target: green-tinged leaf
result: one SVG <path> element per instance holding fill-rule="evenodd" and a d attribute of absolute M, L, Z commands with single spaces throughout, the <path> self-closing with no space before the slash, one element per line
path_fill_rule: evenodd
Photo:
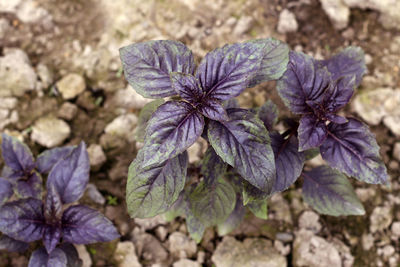
<path fill-rule="evenodd" d="M 273 130 L 273 126 L 277 123 L 278 119 L 278 112 L 277 107 L 271 100 L 267 100 L 258 110 L 257 113 L 258 117 L 264 124 L 268 131 L 272 131 Z"/>
<path fill-rule="evenodd" d="M 303 197 L 306 203 L 310 205 L 314 209 L 320 213 L 333 216 L 348 215 L 364 215 L 365 211 L 362 204 L 358 199 L 348 179 L 342 174 L 335 170 L 334 170 L 327 166 L 320 166 L 308 172 L 303 173 L 304 180 L 303 187 Z"/>
<path fill-rule="evenodd" d="M 138 122 L 135 133 L 136 137 L 136 140 L 140 142 L 144 142 L 145 133 L 146 131 L 147 123 L 150 119 L 152 115 L 160 105 L 162 105 L 165 101 L 162 99 L 157 99 L 145 105 L 140 112 Z"/>
<path fill-rule="evenodd" d="M 242 193 L 243 203 L 245 206 L 255 201 L 258 201 L 266 199 L 269 195 L 269 194 L 265 192 L 260 190 L 249 183 L 245 180 L 241 179 L 242 185 Z"/>
<path fill-rule="evenodd" d="M 143 167 L 143 154 L 140 150 L 136 158 L 131 164 L 129 169 L 126 194 L 126 198 L 128 210 L 131 217 L 147 218 L 160 214 L 168 210 L 171 206 L 178 198 L 179 194 L 183 189 L 185 184 L 187 169 L 187 165 L 188 161 L 186 152 L 166 161 L 164 163 L 147 167 Z"/>
<path fill-rule="evenodd" d="M 310 160 L 314 158 L 320 154 L 320 149 L 318 148 L 314 148 L 312 149 L 311 149 L 304 151 L 305 160 Z"/>
<path fill-rule="evenodd" d="M 217 226 L 218 235 L 222 236 L 228 234 L 240 225 L 244 218 L 246 210 L 241 200 L 240 195 L 237 198 L 235 208 L 226 220 L 219 224 Z"/>
<path fill-rule="evenodd" d="M 210 185 L 210 186 L 220 177 L 226 173 L 227 169 L 227 164 L 223 162 L 223 160 L 217 155 L 212 147 L 209 147 L 206 152 L 204 156 L 202 167 L 201 169 L 201 173 L 204 177 L 204 181 L 206 185 Z"/>
<path fill-rule="evenodd" d="M 192 214 L 190 214 L 190 213 L 186 215 L 186 223 L 189 234 L 192 239 L 196 241 L 196 243 L 200 243 L 203 237 L 206 226 L 198 219 Z"/>
<path fill-rule="evenodd" d="M 267 199 L 262 199 L 264 200 L 257 200 L 250 203 L 247 206 L 252 213 L 257 217 L 265 220 L 268 218 L 267 205 Z"/>

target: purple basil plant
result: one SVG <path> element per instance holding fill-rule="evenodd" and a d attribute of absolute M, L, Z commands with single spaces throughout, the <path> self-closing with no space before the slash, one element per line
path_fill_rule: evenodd
<path fill-rule="evenodd" d="M 137 138 L 143 145 L 129 169 L 126 196 L 129 214 L 133 217 L 145 218 L 164 213 L 169 220 L 179 215 L 185 217 L 188 230 L 192 237 L 199 242 L 206 227 L 217 226 L 219 234 L 226 234 L 241 223 L 247 208 L 258 217 L 267 219 L 267 200 L 272 194 L 286 190 L 302 176 L 304 200 L 319 213 L 331 215 L 361 215 L 365 213 L 363 206 L 357 198 L 346 175 L 374 184 L 385 184 L 389 182 L 386 169 L 379 155 L 379 147 L 367 126 L 355 119 L 339 116 L 338 111 L 348 103 L 366 70 L 362 49 L 349 47 L 328 60 L 316 60 L 302 53 L 290 52 L 287 45 L 275 39 L 260 39 L 225 46 L 208 53 L 197 66 L 190 50 L 178 41 L 152 41 L 134 44 L 121 48 L 120 53 L 126 79 L 137 92 L 145 97 L 157 99 L 144 107 L 140 114 Z M 278 120 L 278 112 L 276 107 L 269 99 L 262 107 L 248 110 L 239 107 L 234 98 L 246 89 L 270 80 L 278 80 L 277 89 L 285 104 L 297 117 L 283 119 L 288 129 L 281 133 L 273 129 Z M 201 137 L 210 144 L 200 166 L 200 179 L 188 177 L 188 158 L 186 150 Z M 320 153 L 329 166 L 325 165 L 304 171 L 304 162 Z"/>
<path fill-rule="evenodd" d="M 113 240 L 119 237 L 117 230 L 107 218 L 97 211 L 83 205 L 75 204 L 82 196 L 89 180 L 90 165 L 86 146 L 83 142 L 77 147 L 71 146 L 51 149 L 40 154 L 35 162 L 33 155 L 27 146 L 16 139 L 7 135 L 3 134 L 2 139 L 2 153 L 5 164 L 0 179 L 0 231 L 2 235 L 0 239 L 0 249 L 22 252 L 29 248 L 29 243 L 39 240 L 43 241 L 44 246 L 34 251 L 28 265 L 32 267 L 41 266 L 81 266 L 82 263 L 75 248 L 72 244 L 87 244 L 97 242 L 105 242 Z M 48 174 L 46 184 L 46 193 L 44 194 L 42 187 L 42 175 Z"/>

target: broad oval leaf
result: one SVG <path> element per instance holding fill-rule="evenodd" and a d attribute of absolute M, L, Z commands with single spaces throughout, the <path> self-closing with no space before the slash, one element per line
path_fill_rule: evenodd
<path fill-rule="evenodd" d="M 389 179 L 386 168 L 379 154 L 379 147 L 377 144 L 374 136 L 366 125 L 361 122 L 354 119 L 349 119 L 348 123 L 342 124 L 336 124 L 332 123 L 328 125 L 328 135 L 325 141 L 320 148 L 322 158 L 328 162 L 331 167 L 333 167 L 346 174 L 354 177 L 361 181 L 373 184 L 387 184 Z"/>
<path fill-rule="evenodd" d="M 204 177 L 204 180 L 205 184 L 210 186 L 216 182 L 218 178 L 223 176 L 226 173 L 227 169 L 227 164 L 217 155 L 212 147 L 209 147 L 206 152 L 203 159 L 203 163 L 201 169 L 201 173 Z"/>
<path fill-rule="evenodd" d="M 181 73 L 177 72 L 172 72 L 170 75 L 171 83 L 172 81 L 172 86 L 177 93 L 184 99 L 192 103 L 195 103 L 199 101 L 203 96 L 203 92 L 201 87 L 197 78 L 190 74 Z"/>
<path fill-rule="evenodd" d="M 210 121 L 208 128 L 208 138 L 216 153 L 227 163 L 233 167 L 243 178 L 256 187 L 261 190 L 270 193 L 275 179 L 275 172 L 274 155 L 270 143 L 270 139 L 262 122 L 253 114 L 245 110 L 239 109 L 229 109 L 228 113 L 230 120 L 224 123 L 214 121 Z"/>
<path fill-rule="evenodd" d="M 222 122 L 226 121 L 229 119 L 227 114 L 226 111 L 223 106 L 219 101 L 211 99 L 205 99 L 201 104 L 197 106 L 197 109 L 201 114 L 210 119 Z"/>
<path fill-rule="evenodd" d="M 222 48 L 218 48 L 208 53 L 203 59 L 199 65 L 196 74 L 207 97 L 223 101 L 239 95 L 248 85 L 251 79 L 258 73 L 263 56 L 265 43 L 261 42 L 250 41 L 250 42 L 232 44 L 223 46 Z"/>
<path fill-rule="evenodd" d="M 364 215 L 365 211 L 361 203 L 358 199 L 348 179 L 343 175 L 327 166 L 319 166 L 308 172 L 303 173 L 304 180 L 302 189 L 303 193 L 303 197 L 307 204 L 320 213 L 333 216 L 348 215 Z"/>
<path fill-rule="evenodd" d="M 52 253 L 58 244 L 60 240 L 62 233 L 61 227 L 60 226 L 52 225 L 46 225 L 44 229 L 43 238 L 43 242 L 45 246 L 47 253 Z"/>
<path fill-rule="evenodd" d="M 29 262 L 28 267 L 67 267 L 67 257 L 63 250 L 59 249 L 60 248 L 54 249 L 52 253 L 48 254 L 44 248 L 39 248 L 33 252 Z"/>
<path fill-rule="evenodd" d="M 67 267 L 81 267 L 83 264 L 83 262 L 79 257 L 78 251 L 76 249 L 72 244 L 66 243 L 62 243 L 58 248 L 62 250 L 65 254 L 67 258 Z"/>
<path fill-rule="evenodd" d="M 142 147 L 144 159 L 142 167 L 146 167 L 155 164 L 160 164 L 167 160 L 176 156 L 184 151 L 194 143 L 202 133 L 204 126 L 204 118 L 188 103 L 180 101 L 170 101 L 160 106 L 150 119 L 146 131 L 146 135 L 144 147 Z"/>
<path fill-rule="evenodd" d="M 171 86 L 170 75 L 171 72 L 180 72 L 189 74 L 193 74 L 195 68 L 194 59 L 191 51 L 183 44 L 177 41 L 165 40 L 157 40 L 133 44 L 120 48 L 120 55 L 126 79 L 133 88 L 141 95 L 148 98 L 161 98 L 178 94 Z"/>
<path fill-rule="evenodd" d="M 7 203 L 0 208 L 0 231 L 10 237 L 17 240 L 25 242 L 32 242 L 41 239 L 42 237 L 45 222 L 43 215 L 42 201 L 37 199 L 29 198 L 28 199 L 24 199 Z"/>
<path fill-rule="evenodd" d="M 64 204 L 71 203 L 78 200 L 83 194 L 87 185 L 89 178 L 90 167 L 89 158 L 85 143 L 81 142 L 68 156 L 56 163 L 49 174 L 47 181 L 47 188 L 54 186 L 59 194 L 61 199 Z"/>
<path fill-rule="evenodd" d="M 262 82 L 279 79 L 286 70 L 289 59 L 289 49 L 288 45 L 280 41 L 273 38 L 269 38 L 265 39 L 259 39 L 252 42 L 259 42 L 265 44 L 261 64 L 259 69 L 256 74 L 251 80 L 248 87 L 252 87 Z"/>
<path fill-rule="evenodd" d="M 64 146 L 66 147 L 62 147 L 50 149 L 43 152 L 37 157 L 36 165 L 36 169 L 41 173 L 44 174 L 49 173 L 52 168 L 57 162 L 61 160 L 67 156 L 72 152 L 75 147 L 76 146 Z"/>
<path fill-rule="evenodd" d="M 13 194 L 13 187 L 11 183 L 7 180 L 3 178 L 0 177 L 0 208 Z"/>
<path fill-rule="evenodd" d="M 17 139 L 6 134 L 2 134 L 2 153 L 3 159 L 6 165 L 15 171 L 21 172 L 28 173 L 34 169 L 35 165 L 33 155 L 28 147 Z"/>
<path fill-rule="evenodd" d="M 196 218 L 206 227 L 216 225 L 226 220 L 235 207 L 236 199 L 236 194 L 232 186 L 222 178 L 219 178 L 213 185 L 211 189 L 203 181 L 197 184 L 197 186 L 192 190 L 188 196 L 189 205 L 190 209 L 194 216 Z"/>
<path fill-rule="evenodd" d="M 313 148 L 319 147 L 327 137 L 327 129 L 325 121 L 319 120 L 316 116 L 312 115 L 304 115 L 300 120 L 299 129 L 298 127 L 299 148 L 298 146 L 299 151 L 304 151 Z"/>
<path fill-rule="evenodd" d="M 206 227 L 202 222 L 191 213 L 186 213 L 186 224 L 188 232 L 190 236 L 196 243 L 200 243 L 203 237 Z"/>
<path fill-rule="evenodd" d="M 304 153 L 298 151 L 298 141 L 295 136 L 291 136 L 285 139 L 277 132 L 274 132 L 270 134 L 273 149 L 275 157 L 276 173 L 276 180 L 273 188 L 273 192 L 281 192 L 285 190 L 291 186 L 298 178 L 301 174 L 304 165 L 305 159 Z"/>
<path fill-rule="evenodd" d="M 141 110 L 139 116 L 138 123 L 135 130 L 136 140 L 140 142 L 144 142 L 145 135 L 146 129 L 148 122 L 153 114 L 159 106 L 165 103 L 166 102 L 162 99 L 158 99 L 146 104 Z"/>
<path fill-rule="evenodd" d="M 23 242 L 9 237 L 3 234 L 2 235 L 0 238 L 0 250 L 6 250 L 10 252 L 22 252 L 26 251 L 29 247 L 29 243 Z"/>
<path fill-rule="evenodd" d="M 18 198 L 30 198 L 30 197 L 38 199 L 42 199 L 43 188 L 43 184 L 42 178 L 40 174 L 36 172 L 33 172 L 26 178 L 19 179 L 16 183 L 15 192 Z"/>
<path fill-rule="evenodd" d="M 266 199 L 266 198 L 271 194 L 266 192 L 259 189 L 248 182 L 241 177 L 239 175 L 239 182 L 241 182 L 241 191 L 243 200 L 243 204 L 246 206 L 251 203 L 261 201 Z"/>
<path fill-rule="evenodd" d="M 74 205 L 65 210 L 62 217 L 62 222 L 63 240 L 69 243 L 78 244 L 88 244 L 98 242 L 107 242 L 119 238 L 119 234 L 111 221 L 102 214 L 95 210 L 82 205 Z"/>
<path fill-rule="evenodd" d="M 277 123 L 278 117 L 278 112 L 277 107 L 271 100 L 267 100 L 260 108 L 257 113 L 258 117 L 264 124 L 264 125 L 268 131 L 272 131 L 273 130 L 273 126 Z"/>
<path fill-rule="evenodd" d="M 140 150 L 136 158 L 131 164 L 129 168 L 126 192 L 126 200 L 129 213 L 131 217 L 137 217 L 141 218 L 152 217 L 163 212 L 167 211 L 178 198 L 180 193 L 183 189 L 186 181 L 188 158 L 186 152 L 166 161 L 161 164 L 148 167 L 143 167 L 143 154 Z"/>
<path fill-rule="evenodd" d="M 248 207 L 251 212 L 257 217 L 264 220 L 268 219 L 268 212 L 267 199 L 262 199 L 251 202 L 245 207 Z"/>
<path fill-rule="evenodd" d="M 217 225 L 217 229 L 218 235 L 222 236 L 228 234 L 240 225 L 244 218 L 246 211 L 245 207 L 244 207 L 240 197 L 240 194 L 237 198 L 235 207 L 234 209 L 226 220 Z"/>

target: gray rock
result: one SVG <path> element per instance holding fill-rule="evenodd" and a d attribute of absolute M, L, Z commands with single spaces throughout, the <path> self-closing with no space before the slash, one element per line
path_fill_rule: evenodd
<path fill-rule="evenodd" d="M 165 241 L 168 234 L 168 229 L 164 226 L 159 226 L 155 229 L 155 233 L 158 238 L 163 242 Z"/>
<path fill-rule="evenodd" d="M 0 36 L 6 36 L 6 34 L 11 28 L 11 27 L 7 19 L 3 18 L 0 18 Z"/>
<path fill-rule="evenodd" d="M 201 153 L 201 147 L 202 149 L 200 142 L 196 142 L 187 149 L 188 153 L 189 163 L 194 163 L 200 161 Z"/>
<path fill-rule="evenodd" d="M 45 88 L 49 87 L 53 82 L 53 74 L 45 64 L 41 63 L 37 65 L 36 70 L 37 74 L 39 77 L 42 83 L 42 86 Z"/>
<path fill-rule="evenodd" d="M 98 191 L 97 187 L 93 184 L 89 183 L 87 186 L 86 191 L 87 189 L 87 194 L 91 200 L 98 204 L 103 205 L 104 205 L 106 201 L 102 194 Z"/>
<path fill-rule="evenodd" d="M 0 96 L 0 109 L 9 109 L 7 110 L 14 109 L 16 106 L 18 101 L 17 98 L 11 97 L 5 97 L 1 98 Z"/>
<path fill-rule="evenodd" d="M 37 77 L 35 73 L 25 52 L 19 49 L 15 49 L 7 50 L 6 48 L 4 57 L 0 57 L 0 97 L 9 96 L 21 96 L 27 91 L 35 89 Z"/>
<path fill-rule="evenodd" d="M 277 28 L 278 32 L 284 34 L 291 32 L 296 32 L 298 28 L 298 24 L 295 16 L 292 12 L 287 9 L 284 9 L 280 14 Z"/>
<path fill-rule="evenodd" d="M 159 241 L 153 235 L 143 232 L 137 228 L 135 228 L 132 234 L 132 240 L 136 248 L 138 256 L 142 258 L 147 261 L 154 263 L 158 263 L 166 261 L 168 257 L 168 253 Z"/>
<path fill-rule="evenodd" d="M 142 109 L 145 105 L 154 100 L 145 98 L 139 94 L 130 86 L 129 85 L 126 89 L 122 89 L 117 91 L 112 100 L 112 101 L 116 106 L 121 107 L 127 109 L 133 109 L 138 110 Z"/>
<path fill-rule="evenodd" d="M 79 257 L 82 261 L 83 263 L 82 267 L 91 267 L 93 264 L 92 260 L 89 253 L 88 252 L 85 246 L 86 245 L 75 245 L 75 247 L 77 250 Z"/>
<path fill-rule="evenodd" d="M 398 222 L 394 222 L 391 227 L 392 237 L 392 239 L 396 240 L 400 238 L 400 221 L 396 221 Z"/>
<path fill-rule="evenodd" d="M 168 241 L 168 245 L 170 253 L 176 258 L 190 258 L 194 256 L 196 254 L 197 248 L 196 242 L 184 234 L 180 232 L 174 232 L 169 236 Z"/>
<path fill-rule="evenodd" d="M 383 230 L 388 228 L 390 225 L 393 219 L 392 211 L 390 207 L 384 206 L 382 207 L 375 207 L 371 215 L 370 216 L 370 230 L 373 234 L 374 233 L 378 231 L 383 231 Z"/>
<path fill-rule="evenodd" d="M 269 219 L 272 219 L 284 221 L 290 224 L 292 224 L 293 223 L 289 205 L 287 201 L 283 198 L 281 194 L 274 194 L 269 201 L 268 214 Z"/>
<path fill-rule="evenodd" d="M 336 29 L 342 29 L 347 27 L 349 20 L 350 12 L 350 8 L 342 1 L 344 0 L 320 0 L 323 9 L 328 16 L 331 21 L 333 25 Z"/>
<path fill-rule="evenodd" d="M 56 85 L 63 98 L 69 100 L 67 99 L 72 99 L 76 97 L 80 94 L 85 90 L 86 86 L 84 78 L 80 75 L 75 73 L 70 73 L 57 82 Z"/>
<path fill-rule="evenodd" d="M 342 263 L 343 267 L 352 267 L 354 262 L 354 258 L 352 254 L 351 253 L 350 248 L 347 246 L 340 240 L 336 238 L 335 237 L 332 241 L 333 245 L 335 246 L 339 253 L 342 260 Z"/>
<path fill-rule="evenodd" d="M 312 211 L 305 211 L 299 218 L 299 225 L 300 229 L 306 229 L 311 231 L 314 233 L 318 233 L 321 229 L 322 227 L 320 223 L 319 222 L 319 215 Z"/>
<path fill-rule="evenodd" d="M 186 259 L 180 259 L 180 260 L 174 263 L 173 262 L 173 267 L 201 267 L 201 264 L 195 261 L 190 260 Z"/>
<path fill-rule="evenodd" d="M 245 266 L 260 267 L 266 266 L 273 267 L 282 267 L 287 266 L 286 258 L 278 253 L 269 240 L 258 238 L 248 238 L 241 242 L 232 237 L 228 236 L 223 238 L 222 242 L 218 244 L 216 249 L 212 257 L 212 261 L 215 263 L 216 267 L 241 267 Z"/>
<path fill-rule="evenodd" d="M 373 238 L 372 234 L 363 234 L 361 239 L 362 243 L 362 248 L 363 246 L 364 251 L 368 251 L 373 247 L 374 243 L 374 236 Z"/>
<path fill-rule="evenodd" d="M 133 142 L 135 134 L 134 133 L 136 125 L 137 125 L 138 120 L 137 115 L 129 113 L 131 114 L 127 114 L 121 115 L 116 118 L 110 123 L 106 126 L 105 131 L 105 133 L 113 135 L 120 137 L 122 137 L 131 142 Z"/>
<path fill-rule="evenodd" d="M 69 102 L 64 102 L 66 103 L 63 103 L 58 112 L 58 116 L 61 118 L 69 121 L 73 119 L 76 115 L 78 111 L 78 107 L 74 104 Z"/>
<path fill-rule="evenodd" d="M 400 161 L 400 142 L 396 142 L 394 145 L 393 152 L 393 157 L 398 161 Z"/>
<path fill-rule="evenodd" d="M 126 242 L 119 242 L 114 253 L 114 259 L 118 264 L 119 267 L 140 267 L 143 266 L 139 263 L 138 258 L 135 251 L 135 247 L 133 243 L 129 241 L 124 241 Z"/>
<path fill-rule="evenodd" d="M 310 231 L 302 229 L 297 234 L 293 246 L 293 265 L 298 267 L 302 266 L 307 267 L 341 267 L 342 263 L 341 258 L 338 251 L 335 246 L 324 239 L 318 236 L 314 235 L 314 233 Z"/>
<path fill-rule="evenodd" d="M 244 34 L 250 30 L 253 24 L 254 20 L 252 17 L 248 16 L 241 16 L 233 30 L 233 34 L 239 36 Z"/>
<path fill-rule="evenodd" d="M 400 116 L 396 115 L 398 116 L 388 116 L 383 119 L 383 122 L 385 126 L 391 130 L 391 132 L 395 134 L 395 135 L 400 137 Z"/>
<path fill-rule="evenodd" d="M 144 231 L 151 230 L 155 228 L 160 225 L 165 225 L 167 222 L 162 215 L 160 215 L 150 218 L 135 218 L 134 220 L 135 224 L 139 225 L 142 230 Z"/>
<path fill-rule="evenodd" d="M 93 170 L 99 170 L 101 167 L 107 160 L 106 156 L 101 146 L 97 144 L 91 144 L 88 148 L 87 150 L 89 155 L 90 165 L 91 166 Z"/>
<path fill-rule="evenodd" d="M 48 148 L 51 148 L 60 145 L 70 136 L 71 130 L 69 126 L 65 121 L 52 117 L 42 117 L 36 121 L 32 128 L 32 132 L 31 139 L 37 143 Z"/>

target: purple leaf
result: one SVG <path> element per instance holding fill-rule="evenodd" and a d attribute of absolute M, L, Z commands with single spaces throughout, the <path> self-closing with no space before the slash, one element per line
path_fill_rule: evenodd
<path fill-rule="evenodd" d="M 368 183 L 377 184 L 384 184 L 388 183 L 388 176 L 386 168 L 379 154 L 379 148 L 376 142 L 375 137 L 369 130 L 368 126 L 354 119 L 349 119 L 349 122 L 345 124 L 337 124 L 331 123 L 328 127 L 328 134 L 327 138 L 320 148 L 322 158 L 326 160 L 331 166 L 348 175 Z"/>
<path fill-rule="evenodd" d="M 79 255 L 75 247 L 71 244 L 67 243 L 64 243 L 59 246 L 59 247 L 65 254 L 67 258 L 67 267 L 81 267 L 83 263 L 83 262 L 79 257 Z"/>
<path fill-rule="evenodd" d="M 0 208 L 13 194 L 13 187 L 11 183 L 7 180 L 3 178 L 0 177 Z"/>
<path fill-rule="evenodd" d="M 71 203 L 78 200 L 83 194 L 87 185 L 89 179 L 89 175 L 90 167 L 88 154 L 86 150 L 86 146 L 84 142 L 81 142 L 79 146 L 74 149 L 68 156 L 56 163 L 49 174 L 47 181 L 47 188 L 54 186 L 59 194 L 61 199 L 64 204 Z"/>
<path fill-rule="evenodd" d="M 192 213 L 188 212 L 187 214 L 186 212 L 186 224 L 188 232 L 190 236 L 195 242 L 199 244 L 201 241 L 205 231 L 206 227 L 199 219 L 195 217 Z"/>
<path fill-rule="evenodd" d="M 298 139 L 294 136 L 290 136 L 285 139 L 277 132 L 274 132 L 270 134 L 273 149 L 275 157 L 276 173 L 276 180 L 273 188 L 273 192 L 281 192 L 285 190 L 291 186 L 297 179 L 301 174 L 304 165 L 305 159 L 304 153 L 298 151 Z"/>
<path fill-rule="evenodd" d="M 358 86 L 360 83 L 363 75 L 366 73 L 367 69 L 365 63 L 364 54 L 363 50 L 359 47 L 348 47 L 343 50 L 329 59 L 327 60 L 322 60 L 317 62 L 318 65 L 327 67 L 329 72 L 331 72 L 333 80 L 336 80 L 341 77 L 346 76 L 356 76 L 355 86 Z"/>
<path fill-rule="evenodd" d="M 170 72 L 180 72 L 189 74 L 193 74 L 195 68 L 194 59 L 191 51 L 183 44 L 176 41 L 162 40 L 139 43 L 129 45 L 120 49 L 120 55 L 123 66 L 125 77 L 131 86 L 140 94 L 148 98 L 161 98 L 169 96 L 176 95 L 176 91 L 171 87 Z"/>
<path fill-rule="evenodd" d="M 0 238 L 0 250 L 6 250 L 10 252 L 23 252 L 27 250 L 29 246 L 29 244 L 25 242 L 19 241 L 9 237 L 3 234 Z"/>
<path fill-rule="evenodd" d="M 238 101 L 234 98 L 232 98 L 223 102 L 223 106 L 226 110 L 229 109 L 236 108 L 240 108 Z"/>
<path fill-rule="evenodd" d="M 47 221 L 55 220 L 57 221 L 61 219 L 62 213 L 63 204 L 59 195 L 54 185 L 51 185 L 48 189 L 48 190 L 44 207 L 44 215 Z"/>
<path fill-rule="evenodd" d="M 7 203 L 0 208 L 0 231 L 12 238 L 16 239 L 20 241 L 28 242 L 32 242 L 38 240 L 42 238 L 43 228 L 45 223 L 43 215 L 42 202 L 37 199 L 29 198 Z"/>
<path fill-rule="evenodd" d="M 229 119 L 227 114 L 223 106 L 219 101 L 210 99 L 208 99 L 204 101 L 197 107 L 197 110 L 205 116 L 213 120 L 219 121 L 221 122 L 226 121 Z"/>
<path fill-rule="evenodd" d="M 214 50 L 205 56 L 198 67 L 196 75 L 200 81 L 203 89 L 206 93 L 206 97 L 216 99 L 222 101 L 237 96 L 248 86 L 250 79 L 254 77 L 259 69 L 262 60 L 265 44 L 266 43 L 251 41 L 250 42 L 231 44 Z"/>
<path fill-rule="evenodd" d="M 177 93 L 184 99 L 192 103 L 195 103 L 202 99 L 203 95 L 203 92 L 198 80 L 193 75 L 189 74 L 175 72 L 171 72 L 170 75 L 172 86 Z"/>
<path fill-rule="evenodd" d="M 348 120 L 344 117 L 334 114 L 327 114 L 326 117 L 328 120 L 334 123 L 339 124 L 343 124 L 348 122 Z"/>
<path fill-rule="evenodd" d="M 68 208 L 64 213 L 62 219 L 63 240 L 69 243 L 80 244 L 88 244 L 98 242 L 107 242 L 120 237 L 112 222 L 103 215 L 97 211 L 82 205 L 76 205 Z"/>
<path fill-rule="evenodd" d="M 298 130 L 299 142 L 299 151 L 304 151 L 312 148 L 319 147 L 326 138 L 327 136 L 327 128 L 324 121 L 320 120 L 313 115 L 306 115 L 301 118 L 300 123 Z"/>
<path fill-rule="evenodd" d="M 278 92 L 286 106 L 294 113 L 299 114 L 305 114 L 310 112 L 311 108 L 307 105 L 307 101 L 321 102 L 326 90 L 331 82 L 330 74 L 326 68 L 320 69 L 315 67 L 313 58 L 303 53 L 290 52 L 290 60 L 286 71 L 277 83 L 277 88 Z"/>
<path fill-rule="evenodd" d="M 259 189 L 240 177 L 241 186 L 240 184 L 242 194 L 243 202 L 243 204 L 247 206 L 250 203 L 261 200 L 265 200 L 270 194 Z"/>
<path fill-rule="evenodd" d="M 229 109 L 228 113 L 230 120 L 224 123 L 214 121 L 210 121 L 208 128 L 208 138 L 216 153 L 227 163 L 233 167 L 243 178 L 256 187 L 261 190 L 270 193 L 275 179 L 275 168 L 273 151 L 270 145 L 270 139 L 262 122 L 253 114 L 245 110 L 239 109 Z"/>
<path fill-rule="evenodd" d="M 164 99 L 157 99 L 145 105 L 141 110 L 139 116 L 138 122 L 136 128 L 135 134 L 136 136 L 136 140 L 139 142 L 144 142 L 145 134 L 146 129 L 148 122 L 153 114 L 157 109 L 159 106 L 165 103 Z"/>
<path fill-rule="evenodd" d="M 14 182 L 19 178 L 20 178 L 24 176 L 23 172 L 17 171 L 15 171 L 6 165 L 5 165 L 2 170 L 0 177 L 6 178 L 13 182 Z"/>
<path fill-rule="evenodd" d="M 42 177 L 37 172 L 33 172 L 26 178 L 21 178 L 16 182 L 16 186 L 15 190 L 16 194 L 19 198 L 32 198 L 41 199 L 42 197 L 43 190 Z"/>
<path fill-rule="evenodd" d="M 201 169 L 201 173 L 204 177 L 204 181 L 207 186 L 211 186 L 212 185 L 216 182 L 218 178 L 223 176 L 226 173 L 227 169 L 227 164 L 217 155 L 212 147 L 209 147 L 206 152 L 203 159 L 203 163 Z"/>
<path fill-rule="evenodd" d="M 52 168 L 57 162 L 61 160 L 67 156 L 72 152 L 75 147 L 76 146 L 64 146 L 66 147 L 55 148 L 47 150 L 42 153 L 37 157 L 36 166 L 37 170 L 41 173 L 44 174 L 49 173 Z"/>
<path fill-rule="evenodd" d="M 226 220 L 219 224 L 217 226 L 218 235 L 222 236 L 228 234 L 240 225 L 244 218 L 246 211 L 245 207 L 244 207 L 240 197 L 237 197 L 236 204 L 234 209 Z"/>
<path fill-rule="evenodd" d="M 126 200 L 128 208 L 128 212 L 131 217 L 137 217 L 141 218 L 152 217 L 168 210 L 178 198 L 179 194 L 183 189 L 185 184 L 187 172 L 188 157 L 186 152 L 164 162 L 160 164 L 147 167 L 143 167 L 143 154 L 140 150 L 136 158 L 131 164 L 128 174 L 128 179 L 126 193 Z"/>
<path fill-rule="evenodd" d="M 44 229 L 43 238 L 43 242 L 45 246 L 46 250 L 49 254 L 53 252 L 55 248 L 58 244 L 60 240 L 62 234 L 61 227 L 56 225 L 46 225 Z"/>
<path fill-rule="evenodd" d="M 28 147 L 17 139 L 8 135 L 4 134 L 2 136 L 2 154 L 5 164 L 9 167 L 15 171 L 24 172 L 28 173 L 34 169 L 35 165 L 33 155 Z"/>
<path fill-rule="evenodd" d="M 258 116 L 264 124 L 264 125 L 268 131 L 272 131 L 273 130 L 273 126 L 277 123 L 278 117 L 278 113 L 277 106 L 270 100 L 266 101 L 263 106 L 261 106 L 257 113 Z"/>
<path fill-rule="evenodd" d="M 204 125 L 204 119 L 190 104 L 180 101 L 170 101 L 160 106 L 150 119 L 146 131 L 146 135 L 144 147 L 142 148 L 144 155 L 143 168 L 149 166 L 162 163 L 168 159 L 176 156 L 184 151 L 194 143 L 202 133 Z"/>
<path fill-rule="evenodd" d="M 333 216 L 348 215 L 364 215 L 365 211 L 361 203 L 358 199 L 348 179 L 343 175 L 327 166 L 320 166 L 302 174 L 304 175 L 303 190 L 303 196 L 305 201 L 314 209 L 320 213 Z"/>
<path fill-rule="evenodd" d="M 31 257 L 29 263 L 28 267 L 66 267 L 67 265 L 67 257 L 63 251 L 64 250 L 62 250 L 58 248 L 54 249 L 52 253 L 48 254 L 44 248 L 39 248 L 33 252 Z"/>
<path fill-rule="evenodd" d="M 262 82 L 279 79 L 286 70 L 289 58 L 289 49 L 288 45 L 278 40 L 271 38 L 262 39 L 251 41 L 253 42 L 257 42 L 265 44 L 262 60 L 260 67 L 257 73 L 251 80 L 248 87 L 253 87 L 258 84 Z"/>
<path fill-rule="evenodd" d="M 324 103 L 325 109 L 329 112 L 336 112 L 344 106 L 349 102 L 353 94 L 355 86 L 355 76 L 346 76 L 340 78 L 332 84 L 327 91 L 325 96 Z"/>

